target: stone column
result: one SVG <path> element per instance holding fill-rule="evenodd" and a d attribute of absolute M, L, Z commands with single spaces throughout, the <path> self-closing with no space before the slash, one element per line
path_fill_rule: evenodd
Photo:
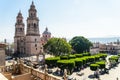
<path fill-rule="evenodd" d="M 45 73 L 44 74 L 45 76 L 44 80 L 46 80 L 47 70 L 47 65 L 45 63 Z"/>
<path fill-rule="evenodd" d="M 67 71 L 68 70 L 64 69 L 64 80 L 67 80 Z"/>
<path fill-rule="evenodd" d="M 14 74 L 16 69 L 15 65 L 15 61 L 13 59 L 13 74 Z"/>
<path fill-rule="evenodd" d="M 39 54 L 37 54 L 36 57 L 37 57 L 36 61 L 39 62 Z"/>

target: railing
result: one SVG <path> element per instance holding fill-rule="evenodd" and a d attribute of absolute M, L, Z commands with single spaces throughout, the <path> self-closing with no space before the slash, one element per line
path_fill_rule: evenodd
<path fill-rule="evenodd" d="M 14 73 L 15 67 L 17 65 L 19 65 L 20 70 L 21 74 L 29 73 L 36 78 L 39 78 L 41 80 L 61 80 L 56 77 L 51 75 L 50 75 L 46 73 L 46 69 L 43 73 L 41 70 L 41 72 L 38 70 L 36 70 L 29 66 L 27 66 L 24 64 L 20 62 L 19 64 L 14 64 L 10 66 L 1 66 L 0 68 L 0 72 L 10 72 L 11 74 Z M 9 68 L 8 70 L 6 69 Z M 12 73 L 11 71 L 12 69 Z"/>
<path fill-rule="evenodd" d="M 48 74 L 46 74 L 42 72 L 36 70 L 30 67 L 23 64 L 21 64 L 20 68 L 23 74 L 24 73 L 31 73 L 31 75 L 32 75 L 43 80 L 61 80 L 57 78 Z"/>

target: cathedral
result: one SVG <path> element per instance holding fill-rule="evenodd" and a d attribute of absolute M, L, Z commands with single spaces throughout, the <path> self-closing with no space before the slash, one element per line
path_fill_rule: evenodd
<path fill-rule="evenodd" d="M 46 28 L 44 32 L 43 32 L 41 36 L 40 37 L 39 24 L 39 18 L 37 16 L 37 11 L 35 7 L 34 2 L 32 2 L 31 6 L 30 4 L 30 9 L 28 10 L 28 14 L 29 12 L 26 22 L 27 20 L 26 29 L 26 35 L 25 32 L 25 25 L 23 21 L 23 17 L 21 12 L 19 12 L 16 18 L 15 29 L 14 44 L 14 49 L 15 53 L 19 53 L 32 55 L 36 55 L 41 53 L 42 51 L 43 53 L 43 46 L 51 37 L 51 33 L 49 32 L 47 26 Z"/>

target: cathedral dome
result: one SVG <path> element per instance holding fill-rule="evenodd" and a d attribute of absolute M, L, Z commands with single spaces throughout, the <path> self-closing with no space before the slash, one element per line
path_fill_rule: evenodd
<path fill-rule="evenodd" d="M 43 33 L 44 34 L 51 34 L 51 32 L 49 32 L 47 26 L 45 30 Z"/>

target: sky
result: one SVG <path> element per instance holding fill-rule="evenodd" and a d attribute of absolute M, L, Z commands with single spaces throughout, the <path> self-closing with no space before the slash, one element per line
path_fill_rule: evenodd
<path fill-rule="evenodd" d="M 52 34 L 52 36 L 57 37 L 62 37 L 71 38 L 75 36 L 83 36 L 87 38 L 100 37 L 107 37 L 120 36 L 120 0 L 33 0 L 37 10 L 37 16 L 39 17 L 40 23 L 39 21 L 40 35 L 44 31 L 46 26 L 47 26 L 49 30 Z M 29 9 L 32 2 L 32 0 L 0 0 L 0 41 L 2 41 L 5 39 L 6 39 L 13 42 L 14 40 L 14 36 L 15 28 L 16 16 L 20 10 L 24 18 L 25 27 L 26 29 L 26 20 L 28 16 L 28 9 Z"/>

